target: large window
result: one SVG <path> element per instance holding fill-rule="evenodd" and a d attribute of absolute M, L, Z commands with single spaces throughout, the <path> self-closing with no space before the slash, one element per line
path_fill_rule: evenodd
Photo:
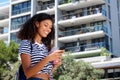
<path fill-rule="evenodd" d="M 31 10 L 31 3 L 32 2 L 28 1 L 26 2 L 25 2 L 13 5 L 12 8 L 12 15 L 16 15 L 22 13 L 27 12 Z"/>
<path fill-rule="evenodd" d="M 11 22 L 11 30 L 15 30 L 20 28 L 23 24 L 24 22 L 30 18 L 30 15 L 26 15 L 28 16 L 23 16 L 16 18 L 12 19 Z"/>
<path fill-rule="evenodd" d="M 17 37 L 16 34 L 17 33 L 11 33 L 10 36 L 10 40 L 12 41 L 16 41 L 14 42 L 19 43 L 20 42 Z"/>

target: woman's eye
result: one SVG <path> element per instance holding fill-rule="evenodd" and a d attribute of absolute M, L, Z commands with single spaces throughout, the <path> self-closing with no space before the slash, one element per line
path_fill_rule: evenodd
<path fill-rule="evenodd" d="M 46 23 L 45 26 L 47 27 Z"/>

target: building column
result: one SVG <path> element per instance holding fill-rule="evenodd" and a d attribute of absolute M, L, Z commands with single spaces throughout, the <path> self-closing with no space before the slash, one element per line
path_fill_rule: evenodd
<path fill-rule="evenodd" d="M 58 47 L 58 0 L 55 0 L 55 47 Z"/>
<path fill-rule="evenodd" d="M 31 0 L 31 17 L 36 14 L 37 10 L 37 0 Z"/>

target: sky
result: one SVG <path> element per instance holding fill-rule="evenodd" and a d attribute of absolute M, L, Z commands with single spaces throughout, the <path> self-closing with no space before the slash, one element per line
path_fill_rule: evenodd
<path fill-rule="evenodd" d="M 9 0 L 0 0 L 0 6 L 2 6 L 7 4 L 11 1 Z"/>
<path fill-rule="evenodd" d="M 0 0 L 0 3 L 5 2 L 10 0 Z"/>

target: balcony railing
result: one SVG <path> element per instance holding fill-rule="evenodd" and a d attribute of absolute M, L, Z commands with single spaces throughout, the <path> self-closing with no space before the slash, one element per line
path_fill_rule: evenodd
<path fill-rule="evenodd" d="M 80 1 L 87 1 L 85 0 L 60 0 L 59 3 L 59 5 L 68 3 Z"/>
<path fill-rule="evenodd" d="M 31 9 L 31 7 L 26 7 L 28 8 L 24 8 L 12 11 L 12 15 L 20 14 L 25 12 L 29 12 Z"/>
<path fill-rule="evenodd" d="M 99 43 L 95 43 L 83 45 L 78 46 L 66 47 L 65 50 L 68 51 L 77 52 L 84 51 L 88 51 L 100 49 L 102 47 L 106 47 L 106 43 L 104 42 L 97 42 Z"/>
<path fill-rule="evenodd" d="M 106 11 L 103 9 L 101 9 L 97 8 L 99 9 L 96 8 L 91 10 L 86 10 L 75 12 L 77 11 L 72 11 L 67 14 L 61 16 L 60 19 L 61 20 L 71 19 L 75 18 L 80 17 L 91 15 L 99 13 L 102 13 L 105 17 L 106 15 Z"/>
<path fill-rule="evenodd" d="M 63 31 L 59 32 L 59 37 L 71 36 L 72 35 L 84 34 L 85 33 L 98 31 L 102 30 L 107 33 L 108 31 L 106 26 L 98 25 L 94 26 L 92 26 L 88 27 L 75 29 L 66 31 Z"/>
<path fill-rule="evenodd" d="M 55 4 L 56 3 L 49 3 L 51 4 L 47 4 L 39 6 L 37 8 L 38 11 L 43 10 L 50 9 L 54 8 Z"/>
<path fill-rule="evenodd" d="M 2 15 L 4 16 L 0 16 L 0 20 L 7 19 L 9 18 L 9 15 Z"/>

